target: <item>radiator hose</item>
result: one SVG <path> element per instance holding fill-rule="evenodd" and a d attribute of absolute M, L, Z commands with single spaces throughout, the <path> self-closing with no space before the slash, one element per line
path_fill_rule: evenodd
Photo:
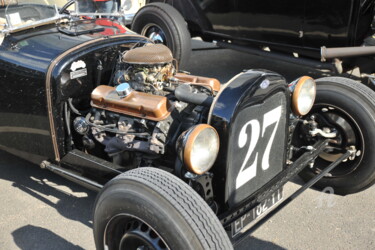
<path fill-rule="evenodd" d="M 180 101 L 182 101 L 188 103 L 209 107 L 212 105 L 214 97 L 201 93 L 193 93 L 190 85 L 186 84 L 180 84 L 175 90 L 175 97 Z"/>

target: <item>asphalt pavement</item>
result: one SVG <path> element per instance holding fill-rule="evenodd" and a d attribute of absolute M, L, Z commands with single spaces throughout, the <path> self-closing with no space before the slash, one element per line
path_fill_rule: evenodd
<path fill-rule="evenodd" d="M 5 152 L 0 151 L 0 249 L 36 249 L 40 250 L 59 249 L 95 249 L 92 233 L 92 209 L 95 199 L 96 193 L 86 189 Z M 375 186 L 360 193 L 343 197 L 309 189 L 255 232 L 238 245 L 235 249 L 375 249 Z M 223 83 L 244 69 L 263 68 L 279 72 L 289 80 L 296 78 L 302 75 L 310 75 L 318 77 L 324 74 L 313 69 L 280 62 L 225 49 L 216 49 L 209 45 L 194 41 L 194 49 L 191 56 L 190 65 L 184 69 L 194 74 L 219 78 Z M 286 186 L 285 192 L 290 193 L 300 187 L 301 181 L 297 179 Z"/>

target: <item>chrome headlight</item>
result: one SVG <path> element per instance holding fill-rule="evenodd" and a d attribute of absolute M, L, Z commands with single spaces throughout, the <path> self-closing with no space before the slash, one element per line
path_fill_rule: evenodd
<path fill-rule="evenodd" d="M 205 124 L 200 124 L 193 127 L 181 134 L 177 141 L 176 148 L 180 159 L 183 163 L 187 170 L 196 174 L 200 175 L 208 171 L 213 165 L 217 157 L 219 150 L 219 137 L 217 132 L 212 126 Z"/>
<path fill-rule="evenodd" d="M 315 100 L 316 94 L 316 84 L 314 80 L 310 77 L 306 76 L 303 76 L 290 84 L 289 87 L 293 92 L 292 97 L 292 107 L 294 114 L 302 116 L 308 114 L 309 112 L 313 106 Z"/>

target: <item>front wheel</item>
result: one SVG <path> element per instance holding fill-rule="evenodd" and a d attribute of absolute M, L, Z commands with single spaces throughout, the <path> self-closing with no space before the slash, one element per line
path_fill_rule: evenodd
<path fill-rule="evenodd" d="M 145 167 L 132 170 L 118 176 L 108 183 L 99 194 L 95 203 L 94 218 L 94 236 L 97 249 L 182 249 L 233 249 L 230 240 L 215 214 L 202 198 L 184 182 L 171 174 L 159 169 Z"/>
<path fill-rule="evenodd" d="M 145 6 L 138 11 L 133 20 L 131 27 L 132 30 L 151 39 L 155 43 L 160 43 L 165 45 L 172 51 L 174 58 L 178 61 L 181 68 L 186 67 L 191 51 L 191 38 L 185 21 L 181 14 L 176 9 L 169 5 L 164 3 L 152 3 Z"/>
<path fill-rule="evenodd" d="M 309 117 L 313 116 L 319 127 L 329 131 L 335 131 L 337 136 L 331 139 L 329 147 L 317 158 L 312 168 L 307 167 L 301 172 L 300 176 L 307 181 L 319 173 L 326 167 L 341 156 L 343 152 L 349 149 L 353 149 L 357 151 L 350 159 L 342 163 L 318 182 L 316 186 L 322 189 L 328 187 L 333 188 L 335 193 L 344 195 L 361 191 L 369 187 L 375 183 L 375 154 L 372 152 L 375 148 L 375 93 L 370 89 L 364 85 L 347 78 L 337 77 L 327 77 L 316 80 L 317 86 L 317 94 L 315 103 L 312 110 L 308 115 Z M 314 143 L 314 138 L 308 135 L 305 130 L 300 127 L 297 131 L 296 137 L 300 145 L 306 145 Z"/>

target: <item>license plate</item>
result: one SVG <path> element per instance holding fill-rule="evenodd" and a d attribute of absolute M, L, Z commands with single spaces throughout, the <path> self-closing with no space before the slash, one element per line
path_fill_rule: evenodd
<path fill-rule="evenodd" d="M 281 201 L 283 196 L 283 192 L 282 188 L 280 188 L 274 193 L 258 205 L 235 221 L 231 224 L 232 238 L 240 233 L 245 231 L 251 226 L 252 222 L 266 214 L 270 211 L 271 211 L 272 206 L 273 208 L 277 203 Z"/>

